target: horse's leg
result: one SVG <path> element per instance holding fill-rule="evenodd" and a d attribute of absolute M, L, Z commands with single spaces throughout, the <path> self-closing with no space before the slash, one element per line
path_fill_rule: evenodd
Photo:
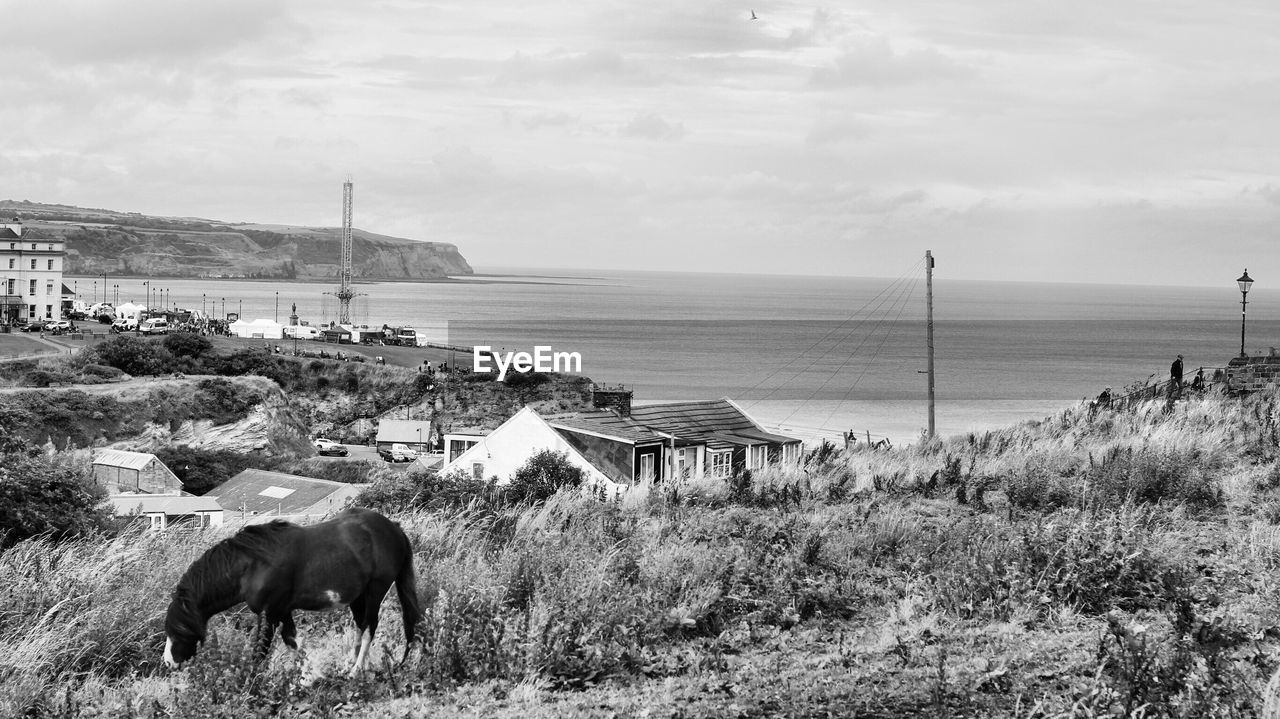
<path fill-rule="evenodd" d="M 281 637 L 284 643 L 292 649 L 298 650 L 298 646 L 296 638 L 297 634 L 297 630 L 291 612 L 287 612 L 281 621 Z"/>
<path fill-rule="evenodd" d="M 355 664 L 358 658 L 365 628 L 365 597 L 363 594 L 358 596 L 350 603 L 349 607 L 355 625 L 352 632 L 351 645 L 349 656 L 350 668 L 349 673 L 354 671 Z"/>
<path fill-rule="evenodd" d="M 350 673 L 354 675 L 361 671 L 368 659 L 368 655 L 378 623 L 378 617 L 382 601 L 390 587 L 390 582 L 376 582 L 367 586 L 363 596 L 364 614 L 364 632 L 361 639 L 359 653 Z"/>

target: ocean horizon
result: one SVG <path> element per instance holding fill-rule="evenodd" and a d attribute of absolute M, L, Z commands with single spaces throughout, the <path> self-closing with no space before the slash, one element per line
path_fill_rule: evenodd
<path fill-rule="evenodd" d="M 582 373 L 597 382 L 633 388 L 636 403 L 729 396 L 766 425 L 813 441 L 849 430 L 900 443 L 916 440 L 927 423 L 924 277 L 870 278 L 480 267 L 485 282 L 361 282 L 352 313 L 357 324 L 428 326 L 446 330 L 449 343 L 518 351 L 541 346 L 582 355 Z M 1164 380 L 1173 357 L 1183 353 L 1188 372 L 1222 366 L 1240 350 L 1240 296 L 1232 282 L 1219 287 L 1092 285 L 952 280 L 935 276 L 936 426 L 942 435 L 987 430 L 1055 413 L 1110 386 L 1119 391 L 1134 383 Z M 337 305 L 329 283 L 208 279 L 156 280 L 151 287 L 167 289 L 172 304 L 220 315 L 235 311 L 247 319 L 275 318 L 286 323 L 295 303 L 300 319 L 317 325 L 336 317 Z M 1265 354 L 1280 327 L 1280 292 L 1262 287 L 1250 292 L 1246 350 Z M 121 302 L 144 299 L 142 279 L 109 278 Z M 87 301 L 85 278 L 69 279 Z"/>

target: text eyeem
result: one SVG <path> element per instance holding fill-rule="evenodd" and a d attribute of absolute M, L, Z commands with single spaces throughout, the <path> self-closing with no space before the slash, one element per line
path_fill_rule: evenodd
<path fill-rule="evenodd" d="M 570 372 L 581 373 L 582 358 L 579 352 L 554 352 L 550 346 L 535 346 L 532 353 L 526 352 L 506 352 L 505 355 L 492 350 L 491 346 L 478 345 L 473 347 L 473 372 L 487 372 L 497 369 L 497 381 L 503 381 L 509 369 L 523 374 L 531 371 L 544 372 Z"/>

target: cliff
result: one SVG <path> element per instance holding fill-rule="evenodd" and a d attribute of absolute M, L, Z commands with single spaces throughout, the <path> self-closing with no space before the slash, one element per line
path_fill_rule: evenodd
<path fill-rule="evenodd" d="M 167 218 L 107 210 L 0 200 L 0 217 L 20 216 L 31 238 L 60 238 L 67 242 L 66 274 L 189 277 L 233 277 L 325 280 L 336 278 L 341 254 L 341 229 L 223 222 L 193 218 Z M 389 280 L 435 279 L 474 272 L 455 244 L 414 240 L 376 234 L 357 229 L 353 231 L 353 275 L 358 279 Z"/>

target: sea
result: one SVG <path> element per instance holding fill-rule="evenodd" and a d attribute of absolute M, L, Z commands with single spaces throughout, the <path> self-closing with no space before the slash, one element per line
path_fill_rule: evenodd
<path fill-rule="evenodd" d="M 461 346 L 488 345 L 501 352 L 533 351 L 538 346 L 581 355 L 581 372 L 598 383 L 631 388 L 637 403 L 730 397 L 767 427 L 813 442 L 851 432 L 900 444 L 918 441 L 927 424 L 927 326 L 924 270 L 895 278 L 522 269 L 491 266 L 457 282 L 360 282 L 352 314 L 356 324 L 415 326 L 437 341 Z M 1110 387 L 1118 394 L 1133 385 L 1167 379 L 1171 360 L 1182 353 L 1188 379 L 1202 366 L 1210 373 L 1240 352 L 1241 296 L 1232 279 L 1213 287 L 963 281 L 937 276 L 933 284 L 936 428 L 943 435 L 983 431 L 1052 415 Z M 337 317 L 336 288 L 328 283 L 208 279 L 154 280 L 149 288 L 164 291 L 167 305 L 286 322 L 295 308 L 300 319 L 317 325 Z M 1267 353 L 1280 337 L 1280 291 L 1257 286 L 1249 293 L 1245 348 L 1251 354 Z M 146 296 L 144 278 L 111 278 L 107 298 L 141 303 Z M 67 279 L 82 299 L 103 295 L 102 278 Z"/>

